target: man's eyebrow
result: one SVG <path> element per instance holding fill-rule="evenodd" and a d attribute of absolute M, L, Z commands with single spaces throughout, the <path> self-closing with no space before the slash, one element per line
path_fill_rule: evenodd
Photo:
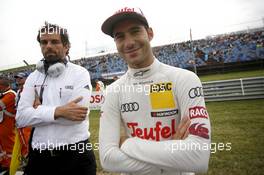
<path fill-rule="evenodd" d="M 47 40 L 45 39 L 40 39 L 40 43 L 47 42 Z"/>
<path fill-rule="evenodd" d="M 141 29 L 140 26 L 134 26 L 130 28 L 129 27 L 128 31 L 139 30 Z M 114 38 L 116 35 L 124 33 L 125 32 L 115 32 L 117 33 L 113 33 Z"/>
<path fill-rule="evenodd" d="M 139 26 L 134 26 L 128 29 L 129 32 L 136 30 L 140 30 L 142 28 Z"/>
<path fill-rule="evenodd" d="M 130 28 L 129 29 L 129 30 L 140 29 L 140 26 L 134 26 Z"/>

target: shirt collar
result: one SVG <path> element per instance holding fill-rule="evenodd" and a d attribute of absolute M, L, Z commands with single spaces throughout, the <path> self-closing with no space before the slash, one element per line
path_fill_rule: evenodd
<path fill-rule="evenodd" d="M 150 76 L 154 74 L 158 69 L 160 63 L 155 57 L 153 63 L 149 66 L 144 68 L 136 69 L 128 67 L 128 72 L 127 72 L 129 76 L 134 78 L 137 79 L 142 79 Z"/>

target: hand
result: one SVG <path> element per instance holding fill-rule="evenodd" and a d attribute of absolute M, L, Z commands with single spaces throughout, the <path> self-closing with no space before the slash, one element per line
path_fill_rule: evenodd
<path fill-rule="evenodd" d="M 76 103 L 80 102 L 83 98 L 84 97 L 79 97 L 74 100 L 66 104 L 67 105 L 60 106 L 55 109 L 55 113 L 54 116 L 55 120 L 61 117 L 62 118 L 74 121 L 81 121 L 85 120 L 85 119 L 87 115 L 88 108 L 86 107 L 81 106 Z"/>
<path fill-rule="evenodd" d="M 34 90 L 35 92 L 35 99 L 33 105 L 33 107 L 36 109 L 40 104 L 41 106 L 40 98 L 38 94 L 36 87 Z"/>
<path fill-rule="evenodd" d="M 191 122 L 189 118 L 190 117 L 183 117 L 183 118 L 180 123 L 176 129 L 176 132 L 172 137 L 173 140 L 183 140 L 187 138 L 189 134 L 189 129 Z"/>

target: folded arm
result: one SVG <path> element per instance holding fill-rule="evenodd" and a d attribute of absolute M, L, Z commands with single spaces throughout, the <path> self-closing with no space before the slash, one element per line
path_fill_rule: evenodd
<path fill-rule="evenodd" d="M 118 96 L 113 93 L 108 93 L 105 98 L 105 101 L 101 113 L 100 122 L 99 139 L 99 143 L 100 147 L 99 152 L 101 164 L 104 169 L 108 171 L 115 172 L 131 173 L 140 174 L 147 174 L 156 171 L 162 171 L 149 164 L 135 159 L 130 157 L 123 152 L 119 147 L 120 137 L 120 129 L 121 117 L 119 112 L 118 101 Z"/>

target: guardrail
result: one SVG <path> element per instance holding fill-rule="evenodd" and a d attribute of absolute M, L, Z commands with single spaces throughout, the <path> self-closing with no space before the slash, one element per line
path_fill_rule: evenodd
<path fill-rule="evenodd" d="M 252 78 L 247 78 L 237 79 L 218 81 L 203 82 L 203 88 L 205 99 L 205 101 L 221 101 L 232 100 L 253 99 L 264 98 L 264 77 L 254 77 Z"/>

